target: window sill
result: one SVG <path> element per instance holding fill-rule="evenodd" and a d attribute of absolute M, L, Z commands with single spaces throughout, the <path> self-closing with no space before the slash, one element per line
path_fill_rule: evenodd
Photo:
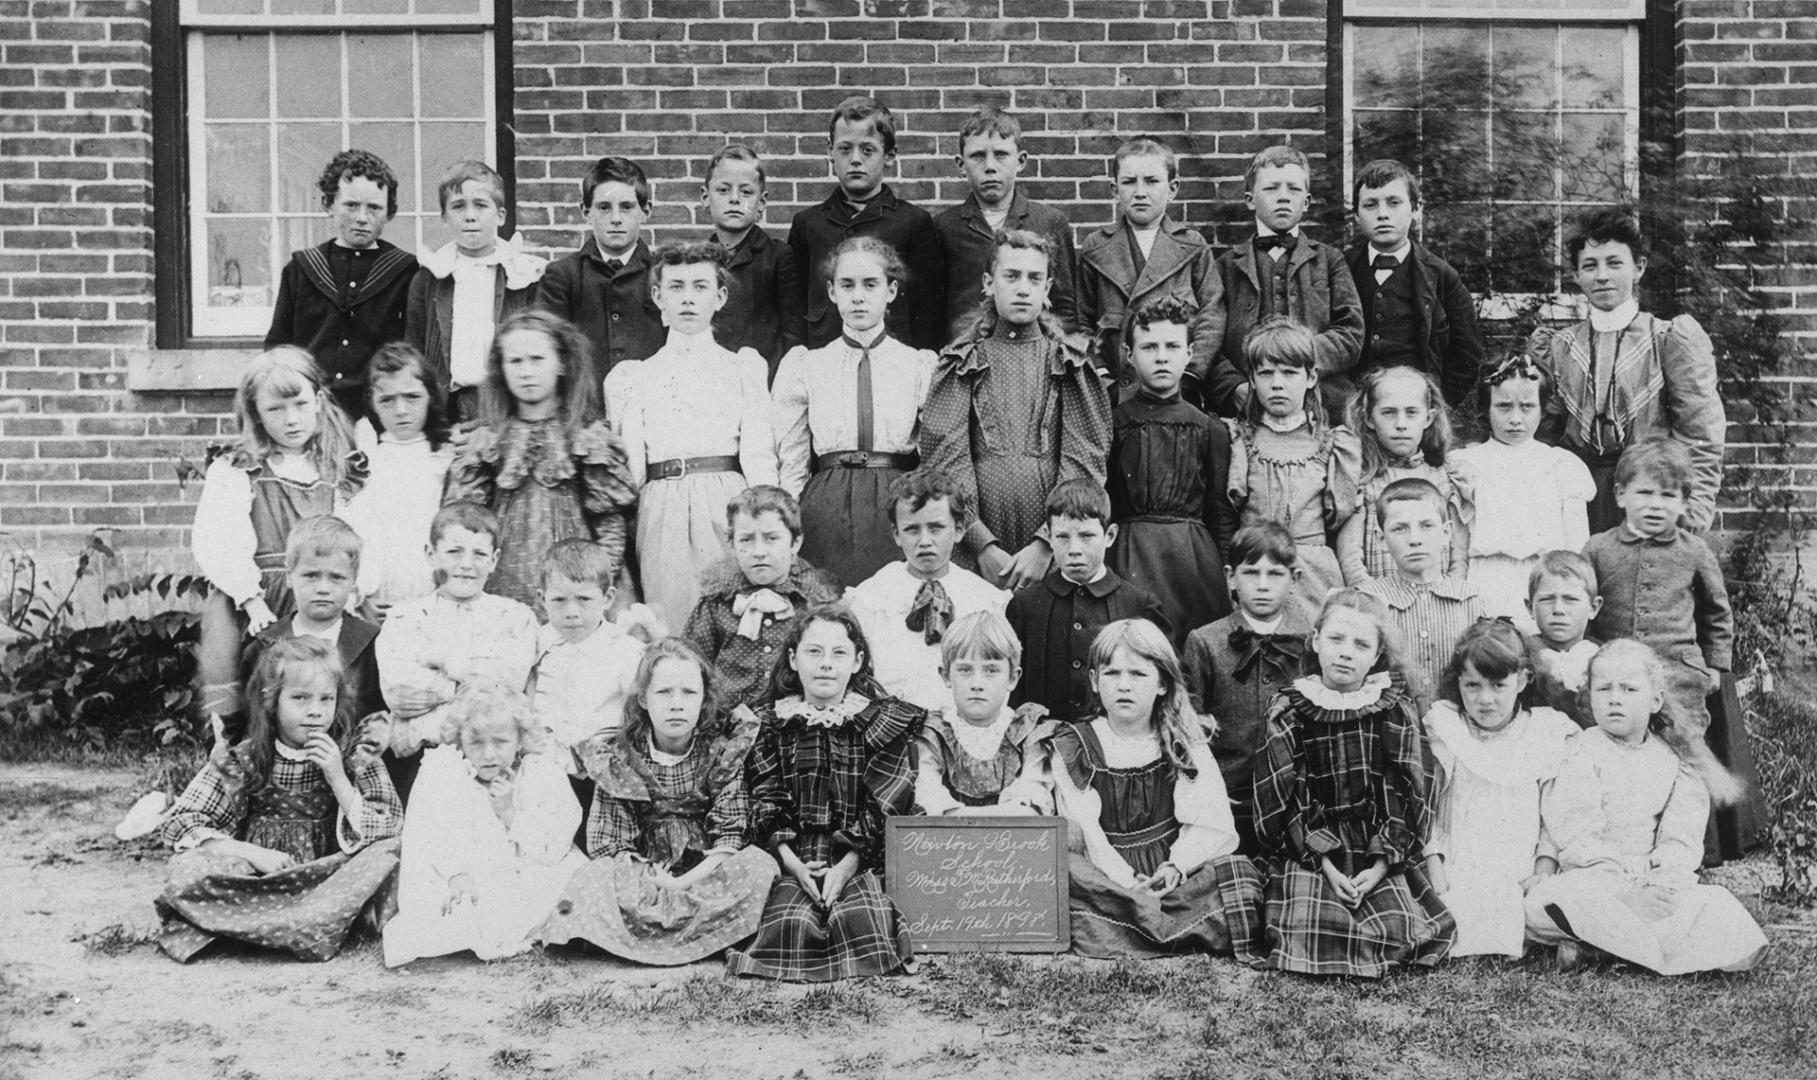
<path fill-rule="evenodd" d="M 234 391 L 246 364 L 262 351 L 256 347 L 243 348 L 139 349 L 128 352 L 127 390 L 136 393 L 206 393 Z"/>

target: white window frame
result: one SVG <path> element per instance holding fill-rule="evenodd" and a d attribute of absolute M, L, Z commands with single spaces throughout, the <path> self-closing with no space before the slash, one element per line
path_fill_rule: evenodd
<path fill-rule="evenodd" d="M 1374 0 L 1349 0 L 1344 13 L 1343 42 L 1345 58 L 1356 56 L 1358 26 L 1407 25 L 1434 26 L 1491 23 L 1506 25 L 1624 28 L 1623 129 L 1623 187 L 1629 196 L 1638 195 L 1640 172 L 1640 67 L 1645 0 L 1586 0 L 1582 5 L 1565 0 L 1562 6 L 1550 8 L 1531 3 L 1496 7 L 1486 3 L 1468 7 L 1427 7 L 1414 3 Z M 1538 303 L 1541 318 L 1561 320 L 1581 318 L 1588 305 L 1583 297 L 1561 290 L 1551 293 L 1494 293 L 1481 314 L 1490 319 L 1513 318 L 1519 310 Z M 1357 63 L 1345 62 L 1342 82 L 1344 155 L 1343 192 L 1349 198 L 1359 164 L 1355 150 Z"/>
<path fill-rule="evenodd" d="M 291 212 L 277 205 L 278 185 L 272 184 L 272 204 L 265 213 L 236 216 L 269 222 L 271 263 L 269 270 L 272 304 L 215 308 L 208 304 L 210 264 L 207 255 L 207 219 L 224 217 L 207 213 L 208 174 L 202 104 L 207 81 L 203 37 L 235 33 L 276 36 L 291 33 L 340 36 L 341 56 L 341 145 L 347 146 L 352 125 L 372 118 L 350 118 L 347 79 L 349 38 L 360 34 L 395 33 L 419 42 L 423 31 L 458 30 L 482 35 L 482 97 L 485 135 L 482 161 L 497 166 L 496 23 L 493 0 L 480 0 L 477 12 L 464 14 L 298 15 L 200 14 L 197 0 L 181 0 L 180 17 L 186 61 L 188 107 L 186 119 L 188 182 L 185 222 L 187 233 L 190 333 L 193 338 L 263 338 L 271 325 L 280 273 L 292 254 L 279 248 L 280 220 Z M 400 169 L 399 186 L 422 184 L 413 167 L 422 157 L 422 85 L 413 85 L 414 161 Z M 269 69 L 268 100 L 277 106 L 276 64 Z M 277 176 L 277 139 L 269 142 L 271 176 Z M 331 116 L 310 123 L 335 123 Z"/>

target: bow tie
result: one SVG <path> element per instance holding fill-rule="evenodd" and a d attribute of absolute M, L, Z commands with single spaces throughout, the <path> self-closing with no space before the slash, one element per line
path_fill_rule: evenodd
<path fill-rule="evenodd" d="M 954 615 L 954 606 L 943 586 L 936 579 L 922 582 L 904 622 L 909 630 L 922 632 L 925 643 L 929 645 L 939 644 Z"/>
<path fill-rule="evenodd" d="M 1287 248 L 1293 245 L 1295 238 L 1292 234 L 1278 233 L 1267 235 L 1256 235 L 1254 242 L 1256 247 L 1263 251 L 1270 251 Z"/>
<path fill-rule="evenodd" d="M 1371 261 L 1371 269 L 1392 271 L 1399 266 L 1399 261 L 1394 256 L 1385 254 L 1376 254 Z"/>
<path fill-rule="evenodd" d="M 1259 664 L 1264 665 L 1264 677 L 1270 667 L 1277 678 L 1284 681 L 1290 678 L 1302 659 L 1304 645 L 1297 637 L 1275 634 L 1259 634 L 1246 626 L 1237 626 L 1231 630 L 1228 640 L 1231 648 L 1239 656 L 1234 675 L 1238 682 L 1248 682 Z"/>
<path fill-rule="evenodd" d="M 759 640 L 765 614 L 773 615 L 779 620 L 787 619 L 793 612 L 793 607 L 788 599 L 769 589 L 759 589 L 752 592 L 739 594 L 733 598 L 732 613 L 740 618 L 737 635 L 753 641 Z"/>

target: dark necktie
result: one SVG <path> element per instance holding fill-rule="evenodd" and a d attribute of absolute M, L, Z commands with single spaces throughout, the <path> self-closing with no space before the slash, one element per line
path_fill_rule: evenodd
<path fill-rule="evenodd" d="M 1371 261 L 1371 266 L 1374 271 L 1374 276 L 1378 285 L 1384 283 L 1398 267 L 1399 261 L 1390 255 L 1382 254 L 1376 254 Z"/>
<path fill-rule="evenodd" d="M 1234 675 L 1237 681 L 1247 683 L 1260 665 L 1265 679 L 1271 671 L 1276 679 L 1283 682 L 1292 677 L 1299 665 L 1303 654 L 1303 643 L 1295 637 L 1275 634 L 1259 634 L 1248 627 L 1240 625 L 1232 629 L 1229 635 L 1229 645 L 1238 657 Z"/>
<path fill-rule="evenodd" d="M 861 351 L 857 374 L 857 408 L 856 451 L 870 451 L 874 446 L 874 403 L 871 346 L 860 343 L 848 335 L 842 334 L 843 341 L 850 348 Z M 883 338 L 880 334 L 876 343 L 880 344 Z"/>
<path fill-rule="evenodd" d="M 940 643 L 953 618 L 954 608 L 952 601 L 938 580 L 929 580 L 923 582 L 914 599 L 905 621 L 908 630 L 922 632 L 925 643 L 931 645 Z"/>
<path fill-rule="evenodd" d="M 609 277 L 614 276 L 623 269 L 624 265 L 623 260 L 617 259 L 606 259 L 605 264 L 606 272 Z"/>

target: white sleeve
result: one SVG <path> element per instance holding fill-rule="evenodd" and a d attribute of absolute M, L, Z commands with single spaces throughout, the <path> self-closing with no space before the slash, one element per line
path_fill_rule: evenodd
<path fill-rule="evenodd" d="M 647 479 L 648 456 L 641 413 L 636 398 L 635 383 L 642 361 L 617 364 L 604 380 L 603 389 L 609 426 L 620 438 L 626 454 L 633 484 L 641 490 Z"/>
<path fill-rule="evenodd" d="M 1058 813 L 1067 819 L 1071 830 L 1079 837 L 1091 862 L 1117 886 L 1124 889 L 1135 889 L 1136 877 L 1133 869 L 1109 841 L 1101 825 L 1102 802 L 1095 790 L 1076 788 L 1065 769 L 1051 763 L 1052 747 L 1044 743 L 1039 756 L 1050 759 L 1045 766 L 1053 778 L 1053 787 Z"/>
<path fill-rule="evenodd" d="M 812 438 L 809 423 L 809 394 L 806 371 L 807 351 L 798 345 L 782 359 L 772 391 L 772 425 L 776 441 L 779 475 L 778 485 L 798 499 L 811 471 Z"/>
<path fill-rule="evenodd" d="M 962 805 L 947 789 L 942 775 L 940 755 L 932 740 L 924 735 L 917 742 L 918 759 L 915 787 L 915 801 L 920 813 L 927 815 L 943 815 L 962 809 Z"/>
<path fill-rule="evenodd" d="M 261 577 L 255 558 L 257 538 L 251 519 L 253 493 L 249 476 L 222 455 L 209 465 L 197 504 L 191 543 L 195 561 L 209 581 L 239 606 L 262 595 Z"/>
<path fill-rule="evenodd" d="M 574 847 L 574 838 L 582 823 L 582 812 L 560 764 L 539 753 L 524 756 L 514 792 L 515 816 L 509 832 L 510 841 L 519 856 L 537 865 L 550 866 L 560 862 Z"/>
<path fill-rule="evenodd" d="M 746 348 L 739 351 L 737 359 L 742 405 L 739 436 L 739 454 L 741 471 L 748 486 L 775 485 L 778 481 L 776 445 L 771 428 L 771 401 L 767 384 L 768 372 L 767 363 L 753 350 Z"/>
<path fill-rule="evenodd" d="M 1211 859 L 1236 852 L 1238 839 L 1227 790 L 1215 760 L 1205 746 L 1195 746 L 1190 750 L 1197 776 L 1189 779 L 1183 772 L 1177 776 L 1174 789 L 1175 815 L 1182 827 L 1166 859 L 1184 874 L 1190 874 Z"/>

